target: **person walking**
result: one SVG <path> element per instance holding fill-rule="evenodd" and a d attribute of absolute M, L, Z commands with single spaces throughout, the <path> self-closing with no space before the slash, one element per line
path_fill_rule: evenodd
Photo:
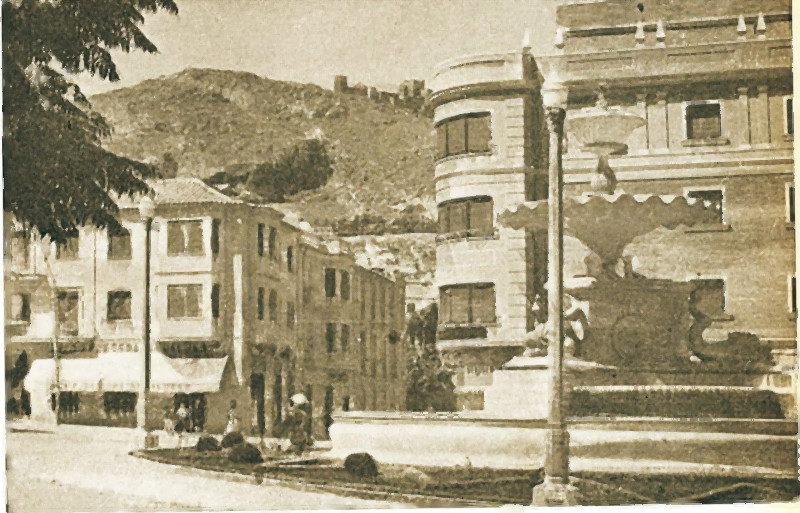
<path fill-rule="evenodd" d="M 237 404 L 235 400 L 231 400 L 228 412 L 228 419 L 224 435 L 233 432 L 240 432 L 240 420 L 236 412 Z"/>

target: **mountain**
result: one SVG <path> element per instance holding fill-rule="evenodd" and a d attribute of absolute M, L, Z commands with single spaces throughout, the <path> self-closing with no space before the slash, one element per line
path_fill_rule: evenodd
<path fill-rule="evenodd" d="M 285 204 L 317 228 L 347 235 L 433 231 L 433 158 L 434 138 L 431 120 L 420 111 L 375 101 L 363 95 L 336 93 L 314 85 L 277 81 L 244 72 L 203 69 L 188 69 L 176 74 L 146 81 L 135 86 L 93 96 L 91 101 L 95 109 L 107 118 L 115 130 L 106 144 L 109 150 L 135 159 L 159 163 L 179 176 L 195 176 L 210 180 L 225 193 L 259 201 L 247 188 L 247 176 L 260 165 L 270 162 L 308 137 L 322 140 L 332 162 L 333 172 L 326 184 L 319 188 L 289 196 Z"/>

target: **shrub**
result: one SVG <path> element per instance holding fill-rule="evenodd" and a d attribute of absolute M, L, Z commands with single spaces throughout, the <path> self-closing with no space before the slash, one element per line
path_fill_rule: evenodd
<path fill-rule="evenodd" d="M 241 433 L 237 432 L 230 432 L 223 437 L 221 444 L 223 448 L 230 448 L 244 443 L 244 438 Z"/>
<path fill-rule="evenodd" d="M 222 448 L 220 444 L 215 437 L 211 436 L 201 436 L 198 441 L 196 446 L 196 450 L 201 452 L 218 451 Z"/>
<path fill-rule="evenodd" d="M 241 443 L 241 444 L 234 446 L 228 456 L 230 461 L 236 463 L 263 463 L 263 458 L 259 450 L 255 445 L 248 443 Z"/>
<path fill-rule="evenodd" d="M 372 456 L 367 453 L 357 453 L 349 455 L 345 460 L 344 465 L 347 472 L 354 476 L 363 477 L 376 477 L 378 474 L 378 470 L 377 465 Z"/>

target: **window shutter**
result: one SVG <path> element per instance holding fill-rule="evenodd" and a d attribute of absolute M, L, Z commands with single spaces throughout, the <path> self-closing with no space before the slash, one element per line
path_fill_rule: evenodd
<path fill-rule="evenodd" d="M 448 155 L 458 155 L 466 152 L 466 118 L 460 118 L 447 122 L 447 129 Z"/>
<path fill-rule="evenodd" d="M 481 115 L 479 116 L 466 118 L 467 128 L 467 152 L 485 152 L 490 150 L 491 134 L 491 130 L 490 125 L 491 119 L 489 115 Z"/>

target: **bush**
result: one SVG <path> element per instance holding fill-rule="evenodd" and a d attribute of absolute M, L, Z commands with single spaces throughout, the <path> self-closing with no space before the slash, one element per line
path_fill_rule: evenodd
<path fill-rule="evenodd" d="M 263 458 L 260 451 L 255 445 L 248 443 L 241 443 L 241 444 L 234 446 L 228 456 L 230 461 L 236 463 L 263 463 Z"/>
<path fill-rule="evenodd" d="M 378 474 L 378 469 L 375 460 L 367 453 L 356 453 L 350 455 L 345 459 L 344 466 L 347 472 L 354 476 L 363 477 L 376 477 Z"/>
<path fill-rule="evenodd" d="M 201 452 L 218 451 L 222 448 L 220 444 L 215 437 L 211 436 L 201 436 L 198 441 L 196 446 L 196 450 Z"/>
<path fill-rule="evenodd" d="M 238 432 L 230 432 L 223 437 L 221 444 L 223 448 L 230 448 L 244 443 L 244 438 L 242 434 Z"/>

